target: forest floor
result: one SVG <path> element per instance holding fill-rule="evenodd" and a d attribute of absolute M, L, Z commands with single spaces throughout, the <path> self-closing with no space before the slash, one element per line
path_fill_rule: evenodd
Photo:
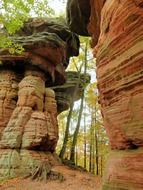
<path fill-rule="evenodd" d="M 101 186 L 101 179 L 98 177 L 96 177 L 87 172 L 81 171 L 76 170 L 68 167 L 69 166 L 57 166 L 52 170 L 60 172 L 64 177 L 64 180 L 52 180 L 45 183 L 45 182 L 32 181 L 31 179 L 19 179 L 21 178 L 12 179 L 2 183 L 0 183 L 0 190 L 99 190 L 101 189 L 100 184 Z"/>

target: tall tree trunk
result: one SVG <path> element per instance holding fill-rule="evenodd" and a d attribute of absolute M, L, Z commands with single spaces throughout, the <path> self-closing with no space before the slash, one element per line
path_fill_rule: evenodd
<path fill-rule="evenodd" d="M 93 148 L 92 151 L 92 173 L 95 174 L 95 127 L 93 124 L 93 128 L 92 132 L 93 130 L 92 135 L 93 136 L 92 139 Z"/>
<path fill-rule="evenodd" d="M 74 105 L 74 101 L 72 99 L 72 102 L 70 106 L 70 110 L 67 118 L 67 122 L 66 127 L 64 139 L 63 143 L 59 156 L 63 161 L 64 157 L 66 150 L 67 145 L 69 136 L 69 131 L 71 119 Z"/>
<path fill-rule="evenodd" d="M 94 136 L 95 140 L 95 144 L 96 158 L 96 175 L 99 175 L 99 155 L 98 142 L 98 138 L 99 134 L 98 136 L 98 131 L 96 127 L 97 123 L 97 120 L 96 115 L 97 109 L 95 105 L 95 121 L 94 119 L 95 125 L 95 138 Z"/>
<path fill-rule="evenodd" d="M 103 157 L 102 159 L 103 156 L 101 154 L 100 161 L 100 169 L 101 173 L 100 171 L 101 178 L 103 175 Z"/>
<path fill-rule="evenodd" d="M 77 167 L 78 164 L 78 147 L 76 145 L 76 162 L 75 163 Z"/>
<path fill-rule="evenodd" d="M 81 101 L 80 108 L 79 112 L 77 125 L 74 133 L 72 144 L 71 146 L 70 159 L 71 162 L 75 163 L 75 147 L 77 143 L 77 139 L 80 127 L 81 120 L 83 108 L 84 98 L 84 92 L 82 92 Z M 86 76 L 87 68 L 87 56 L 88 44 L 88 40 L 86 43 L 84 54 L 84 76 Z M 79 74 L 80 76 L 80 73 Z"/>
<path fill-rule="evenodd" d="M 98 137 L 95 131 L 95 141 L 96 155 L 96 175 L 99 175 L 99 154 L 98 151 L 99 153 L 98 146 Z"/>
<path fill-rule="evenodd" d="M 84 166 L 85 170 L 87 166 L 86 167 L 87 157 L 87 149 L 86 151 L 87 147 L 87 143 L 86 140 L 87 142 L 86 137 L 86 115 L 84 115 Z M 85 109 L 86 111 L 86 106 Z"/>
<path fill-rule="evenodd" d="M 75 162 L 75 147 L 77 143 L 77 139 L 80 127 L 81 120 L 83 108 L 84 95 L 84 91 L 82 94 L 80 107 L 78 119 L 77 125 L 73 136 L 73 139 L 71 147 L 70 156 L 70 162 L 71 160 L 74 164 Z"/>
<path fill-rule="evenodd" d="M 92 172 L 92 162 L 93 164 L 92 160 L 93 146 L 93 119 L 92 118 L 93 116 L 91 111 L 91 118 L 90 131 L 90 142 L 89 155 L 89 172 Z"/>

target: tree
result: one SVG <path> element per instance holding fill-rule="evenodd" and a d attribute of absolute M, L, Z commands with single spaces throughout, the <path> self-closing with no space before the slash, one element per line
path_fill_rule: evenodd
<path fill-rule="evenodd" d="M 64 139 L 61 150 L 59 156 L 63 161 L 65 153 L 66 152 L 67 144 L 69 137 L 69 131 L 71 119 L 74 105 L 74 101 L 72 99 L 72 102 L 70 106 L 69 115 L 68 113 L 67 120 L 66 127 Z"/>
<path fill-rule="evenodd" d="M 0 48 L 12 46 L 13 44 L 9 37 L 11 35 L 18 31 L 23 25 L 23 23 L 29 19 L 31 17 L 42 17 L 53 14 L 54 13 L 52 9 L 49 7 L 48 0 L 40 0 L 42 1 L 34 0 L 1 0 L 0 5 L 0 28 L 4 27 L 4 29 L 5 29 L 3 33 L 0 33 Z"/>
<path fill-rule="evenodd" d="M 92 81 L 87 87 L 80 101 L 77 107 L 77 104 L 74 105 L 70 119 L 68 131 L 68 139 L 66 145 L 66 149 L 64 153 L 63 159 L 67 159 L 72 161 L 75 165 L 79 165 L 83 167 L 93 173 L 93 174 L 102 176 L 104 169 L 105 164 L 108 153 L 108 139 L 105 132 L 101 115 L 100 110 L 100 106 L 98 103 L 98 94 L 96 81 L 92 79 Z M 86 73 L 91 72 L 93 62 L 90 51 L 89 46 L 87 46 L 87 52 L 85 51 L 86 47 L 86 42 L 90 40 L 86 38 L 81 38 L 81 45 L 80 56 L 77 58 L 73 58 L 70 65 L 70 69 L 76 71 L 80 71 L 84 72 L 85 66 L 85 62 L 87 62 L 86 69 Z M 64 136 L 62 140 L 64 142 Z M 64 144 L 62 142 L 62 147 Z"/>
<path fill-rule="evenodd" d="M 78 120 L 74 134 L 72 143 L 71 148 L 70 157 L 70 161 L 73 163 L 75 163 L 75 148 L 77 143 L 77 139 L 80 127 L 81 120 L 83 108 L 84 98 L 84 90 L 82 93 L 80 107 L 78 118 Z M 87 57 L 88 47 L 89 41 L 87 40 L 85 44 L 84 55 L 83 59 L 84 69 L 84 76 L 86 76 L 87 72 Z"/>

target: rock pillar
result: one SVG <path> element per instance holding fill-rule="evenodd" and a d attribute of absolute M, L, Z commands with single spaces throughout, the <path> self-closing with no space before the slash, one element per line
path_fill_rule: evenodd
<path fill-rule="evenodd" d="M 81 2 L 81 0 L 68 0 L 68 6 L 67 11 L 71 14 L 67 14 L 69 24 L 72 30 L 82 35 L 86 35 L 77 29 L 77 27 L 84 31 L 82 25 L 83 22 L 88 29 L 88 33 L 92 36 L 92 42 L 93 52 L 96 59 L 98 87 L 99 91 L 99 100 L 101 105 L 104 125 L 108 134 L 111 148 L 110 156 L 107 165 L 103 182 L 103 190 L 139 190 L 143 189 L 143 105 L 142 101 L 143 93 L 143 0 L 85 0 Z M 85 15 L 82 11 L 84 7 L 82 3 L 89 4 L 87 9 L 84 9 L 87 13 L 91 13 L 88 25 L 85 21 Z M 86 17 L 88 21 L 88 16 L 86 16 Z"/>
<path fill-rule="evenodd" d="M 57 103 L 55 99 L 55 92 L 51 89 L 56 85 L 64 84 L 66 79 L 65 72 L 70 57 L 74 55 L 78 55 L 79 44 L 79 40 L 77 36 L 69 31 L 68 27 L 64 24 L 60 24 L 55 21 L 48 19 L 40 19 L 30 19 L 16 35 L 11 37 L 11 40 L 20 45 L 24 48 L 24 51 L 20 54 L 15 53 L 10 55 L 8 48 L 4 49 L 0 49 L 0 59 L 1 63 L 0 68 L 0 180 L 16 177 L 25 176 L 31 176 L 34 178 L 43 179 L 47 179 L 52 166 L 59 163 L 58 157 L 54 154 L 58 139 L 57 108 Z"/>
<path fill-rule="evenodd" d="M 100 96 L 100 100 L 104 122 L 104 124 L 108 134 L 110 142 L 111 150 L 105 173 L 103 184 L 103 190 L 118 190 L 122 189 L 127 190 L 139 190 L 143 189 L 143 105 L 142 101 L 143 93 L 143 39 L 143 0 L 137 0 L 131 1 L 127 0 L 106 0 L 102 9 L 100 30 L 100 34 L 97 45 L 94 49 L 94 54 L 97 59 L 97 73 L 98 85 Z"/>

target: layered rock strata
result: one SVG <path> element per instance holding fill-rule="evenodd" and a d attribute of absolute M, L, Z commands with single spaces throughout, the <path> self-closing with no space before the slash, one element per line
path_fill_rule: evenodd
<path fill-rule="evenodd" d="M 102 111 L 104 120 L 104 124 L 108 133 L 113 156 L 110 157 L 107 166 L 107 170 L 105 175 L 103 189 L 136 189 L 134 190 L 143 189 L 143 151 L 142 147 L 143 143 L 143 123 L 142 116 L 143 110 L 141 98 L 143 95 L 143 84 L 142 86 L 143 74 L 142 60 L 143 54 L 142 55 L 143 39 L 143 12 L 141 4 L 143 1 L 111 1 L 107 0 L 102 10 L 101 31 L 98 43 L 94 51 L 97 58 L 97 70 L 98 86 L 100 94 L 100 102 L 102 106 Z"/>
<path fill-rule="evenodd" d="M 48 19 L 30 19 L 18 33 L 14 36 L 11 39 L 23 47 L 24 51 L 20 54 L 15 53 L 10 55 L 9 50 L 11 47 L 4 49 L 0 49 L 0 59 L 1 63 L 0 68 L 0 180 L 12 177 L 21 176 L 37 175 L 39 178 L 46 177 L 50 170 L 50 168 L 53 164 L 57 164 L 59 161 L 54 152 L 58 139 L 57 107 L 57 103 L 55 99 L 55 93 L 52 88 L 53 86 L 62 84 L 66 81 L 65 68 L 67 67 L 70 56 L 78 55 L 79 41 L 77 35 L 71 33 L 66 25 L 60 24 L 57 23 Z"/>
<path fill-rule="evenodd" d="M 142 81 L 143 79 L 143 49 L 143 0 L 135 0 L 131 1 L 127 0 L 105 0 L 98 10 L 98 8 L 102 1 L 95 0 L 91 0 L 91 13 L 90 22 L 88 25 L 89 31 L 93 37 L 93 42 L 92 46 L 94 47 L 93 51 L 96 58 L 98 87 L 100 95 L 99 100 L 101 105 L 105 128 L 106 128 L 110 141 L 111 151 L 103 182 L 103 190 L 139 190 L 143 189 L 143 126 L 143 119 L 142 121 L 143 109 L 142 103 L 143 89 Z"/>

